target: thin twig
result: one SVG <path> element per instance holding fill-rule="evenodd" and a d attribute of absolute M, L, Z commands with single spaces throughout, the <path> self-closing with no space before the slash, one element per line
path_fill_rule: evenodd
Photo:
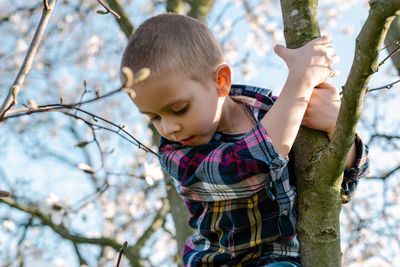
<path fill-rule="evenodd" d="M 400 42 L 400 38 L 399 38 L 395 40 L 391 43 L 382 48 L 381 51 L 395 44 Z"/>
<path fill-rule="evenodd" d="M 0 190 L 0 197 L 10 197 L 11 195 L 12 194 L 6 191 Z"/>
<path fill-rule="evenodd" d="M 400 79 L 396 81 L 387 85 L 371 89 L 367 88 L 366 91 L 366 93 L 379 90 L 386 89 L 391 89 L 393 86 L 394 85 L 400 82 Z M 343 91 L 342 91 L 338 94 L 342 95 L 343 93 Z"/>
<path fill-rule="evenodd" d="M 14 109 L 8 112 L 9 116 L 0 117 L 0 121 L 4 121 L 10 118 L 14 117 L 13 114 L 17 114 L 27 112 L 28 115 L 37 112 L 45 112 L 48 110 L 54 110 L 52 109 L 56 107 L 58 108 L 62 107 L 70 109 L 74 109 L 81 106 L 82 105 L 91 103 L 96 101 L 102 99 L 109 97 L 119 92 L 121 92 L 121 88 L 110 92 L 104 95 L 98 96 L 94 98 L 85 101 L 72 104 L 61 104 L 63 103 L 42 105 L 38 107 L 38 108 L 34 110 L 30 108 L 24 108 Z"/>
<path fill-rule="evenodd" d="M 100 143 L 97 138 L 94 127 L 91 125 L 89 125 L 90 128 L 92 132 L 93 138 L 93 143 L 94 141 L 100 153 L 101 158 L 102 166 L 106 173 L 108 173 L 107 167 L 106 167 L 105 163 L 104 154 L 104 150 L 102 148 Z M 76 110 L 77 113 L 80 110 Z M 76 116 L 76 113 L 75 114 Z"/>
<path fill-rule="evenodd" d="M 107 13 L 111 13 L 112 14 L 118 19 L 120 19 L 120 15 L 114 11 L 109 7 L 101 0 L 97 0 L 99 4 L 100 3 L 107 11 Z"/>
<path fill-rule="evenodd" d="M 78 244 L 76 242 L 72 242 L 73 246 L 77 256 L 78 256 L 79 261 L 79 265 L 82 266 L 86 266 L 88 265 L 84 258 L 82 256 L 79 250 Z"/>
<path fill-rule="evenodd" d="M 65 239 L 81 244 L 83 243 L 90 244 L 94 244 L 102 246 L 109 246 L 116 250 L 121 246 L 115 241 L 111 238 L 103 237 L 91 238 L 71 233 L 69 228 L 68 230 L 63 224 L 54 224 L 51 220 L 51 216 L 44 213 L 40 210 L 31 206 L 28 206 L 18 203 L 14 200 L 0 199 L 0 203 L 3 203 L 9 206 L 17 209 L 23 212 L 30 214 L 41 221 L 43 225 L 47 225 L 56 233 Z"/>
<path fill-rule="evenodd" d="M 110 186 L 110 184 L 106 180 L 104 183 L 93 192 L 87 195 L 73 204 L 73 207 L 67 209 L 68 213 L 80 211 L 79 210 L 89 203 L 89 199 L 98 195 L 99 196 L 101 196 Z"/>
<path fill-rule="evenodd" d="M 367 177 L 367 179 L 375 179 L 384 180 L 384 181 L 388 179 L 391 175 L 395 174 L 396 172 L 400 170 L 400 166 L 398 166 L 393 169 L 387 172 L 382 173 L 382 175 L 380 176 L 375 176 Z"/>
<path fill-rule="evenodd" d="M 373 134 L 370 138 L 370 140 L 376 138 L 383 138 L 389 141 L 393 140 L 394 139 L 400 139 L 400 135 L 395 135 L 383 134 L 375 133 L 377 134 Z"/>
<path fill-rule="evenodd" d="M 386 60 L 393 56 L 395 54 L 400 50 L 400 46 L 399 46 L 393 50 L 388 56 L 379 63 L 378 67 L 379 67 L 384 64 Z"/>
<path fill-rule="evenodd" d="M 158 154 L 150 149 L 150 148 L 146 146 L 133 136 L 122 127 L 108 120 L 91 113 L 86 111 L 79 108 L 76 109 L 86 114 L 92 116 L 92 118 L 101 120 L 106 123 L 111 125 L 119 129 L 119 131 L 121 131 L 128 135 L 129 137 L 135 141 L 139 149 L 141 148 L 146 151 L 149 152 L 153 153 L 154 155 L 158 156 Z M 97 127 L 99 127 L 98 124 Z M 101 128 L 103 128 L 102 126 Z M 116 133 L 118 133 L 117 131 Z"/>
<path fill-rule="evenodd" d="M 384 89 L 391 89 L 393 86 L 394 85 L 400 82 L 400 79 L 396 81 L 387 85 L 371 89 L 368 89 L 368 87 L 366 92 L 370 92 Z"/>
<path fill-rule="evenodd" d="M 21 112 L 14 114 L 9 115 L 5 118 L 3 120 L 29 115 L 36 113 L 40 113 L 54 111 L 60 112 L 66 115 L 82 121 L 88 125 L 92 125 L 98 128 L 113 132 L 117 134 L 124 139 L 131 143 L 135 145 L 139 148 L 151 153 L 158 157 L 158 154 L 150 148 L 146 146 L 128 132 L 122 127 L 108 120 L 84 110 L 79 108 L 75 108 L 69 105 L 64 105 L 58 104 L 58 106 L 56 105 L 40 107 L 34 110 L 32 109 L 20 109 Z M 116 130 L 103 126 L 93 123 L 85 119 L 74 114 L 69 113 L 64 109 L 76 109 L 83 113 L 87 114 L 93 118 L 97 119 L 109 124 L 118 129 Z M 129 138 L 119 133 L 122 132 L 128 136 Z M 128 139 L 131 138 L 132 140 Z"/>
<path fill-rule="evenodd" d="M 22 85 L 27 75 L 31 68 L 33 60 L 37 52 L 40 43 L 52 12 L 55 6 L 56 0 L 52 0 L 48 10 L 46 6 L 45 6 L 39 23 L 35 33 L 29 47 L 24 59 L 23 63 L 15 80 L 8 92 L 8 94 L 0 108 L 0 118 L 5 117 L 6 113 L 12 106 L 12 105 L 16 103 L 16 93 L 13 97 L 13 92 L 18 91 Z"/>
<path fill-rule="evenodd" d="M 86 79 L 83 83 L 84 87 L 84 91 L 82 92 L 79 102 L 80 103 L 76 106 L 79 107 L 83 104 L 82 103 L 83 99 L 85 95 L 85 94 L 89 92 L 87 89 L 87 82 Z M 98 95 L 95 96 L 98 97 Z"/>
<path fill-rule="evenodd" d="M 127 247 L 128 243 L 129 242 L 125 241 L 119 252 L 119 253 L 118 259 L 116 267 L 119 267 L 123 252 L 124 252 Z"/>
<path fill-rule="evenodd" d="M 49 10 L 50 8 L 47 0 L 43 0 L 44 5 L 45 9 L 45 10 Z"/>
<path fill-rule="evenodd" d="M 53 111 L 57 111 L 62 113 L 73 118 L 81 120 L 88 125 L 92 125 L 97 127 L 97 128 L 116 133 L 121 137 L 131 143 L 135 145 L 140 149 L 142 149 L 147 152 L 149 152 L 158 157 L 158 154 L 148 147 L 142 143 L 122 127 L 112 122 L 97 115 L 91 113 L 87 111 L 70 105 L 52 104 L 53 105 L 40 106 L 36 109 L 31 109 L 27 108 L 18 110 L 18 113 L 13 110 L 13 114 L 8 115 L 0 120 L 1 121 L 7 120 L 12 118 L 16 118 L 36 113 L 40 113 Z M 74 114 L 69 113 L 64 109 L 76 109 L 83 113 L 87 114 L 93 118 L 97 119 L 109 124 L 118 129 L 116 130 L 99 125 L 91 122 L 85 119 Z M 128 138 L 120 133 L 122 132 L 130 138 Z M 132 140 L 128 139 L 131 138 Z"/>

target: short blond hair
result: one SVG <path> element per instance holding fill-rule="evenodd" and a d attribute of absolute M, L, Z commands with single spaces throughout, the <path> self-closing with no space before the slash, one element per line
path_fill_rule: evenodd
<path fill-rule="evenodd" d="M 212 74 L 218 65 L 224 63 L 224 57 L 220 46 L 208 28 L 201 22 L 197 20 L 186 16 L 170 13 L 166 13 L 151 18 L 147 20 L 139 27 L 129 39 L 128 44 L 123 54 L 121 67 L 129 67 L 135 74 L 142 68 L 146 67 L 151 69 L 150 79 L 162 73 L 169 73 L 181 71 L 191 78 L 200 81 L 205 77 Z"/>

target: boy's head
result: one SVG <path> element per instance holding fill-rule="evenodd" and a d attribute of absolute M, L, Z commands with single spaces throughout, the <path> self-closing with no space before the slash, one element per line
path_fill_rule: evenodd
<path fill-rule="evenodd" d="M 121 67 L 128 67 L 135 73 L 145 67 L 151 70 L 150 78 L 156 77 L 161 73 L 171 73 L 182 72 L 192 79 L 201 80 L 205 77 L 212 74 L 217 66 L 223 63 L 224 59 L 221 48 L 207 27 L 201 22 L 186 16 L 168 13 L 153 17 L 145 21 L 134 33 L 130 38 L 127 46 L 123 54 Z"/>
<path fill-rule="evenodd" d="M 150 69 L 150 77 L 133 86 L 136 95 L 132 100 L 142 113 L 149 116 L 160 135 L 172 141 L 180 142 L 185 145 L 196 145 L 208 143 L 220 125 L 224 100 L 230 89 L 230 69 L 224 62 L 221 48 L 205 25 L 199 21 L 185 16 L 173 14 L 163 14 L 149 19 L 142 24 L 130 38 L 122 59 L 121 67 L 129 67 L 134 74 L 145 67 Z"/>

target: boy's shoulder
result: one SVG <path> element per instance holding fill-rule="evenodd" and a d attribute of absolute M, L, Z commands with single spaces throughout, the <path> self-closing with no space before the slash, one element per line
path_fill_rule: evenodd
<path fill-rule="evenodd" d="M 239 84 L 232 84 L 231 89 L 229 94 L 231 98 L 235 100 L 246 104 L 252 107 L 266 111 L 270 109 L 276 99 L 272 94 L 272 90 L 264 88 L 254 86 Z"/>

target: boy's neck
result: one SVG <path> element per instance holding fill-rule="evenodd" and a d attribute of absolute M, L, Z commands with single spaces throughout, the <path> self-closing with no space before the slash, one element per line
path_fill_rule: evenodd
<path fill-rule="evenodd" d="M 243 105 L 239 102 L 234 101 L 229 95 L 225 100 L 223 106 L 222 110 L 221 119 L 217 131 L 221 132 L 232 133 L 244 133 L 248 132 L 253 128 L 255 124 L 248 113 Z"/>

